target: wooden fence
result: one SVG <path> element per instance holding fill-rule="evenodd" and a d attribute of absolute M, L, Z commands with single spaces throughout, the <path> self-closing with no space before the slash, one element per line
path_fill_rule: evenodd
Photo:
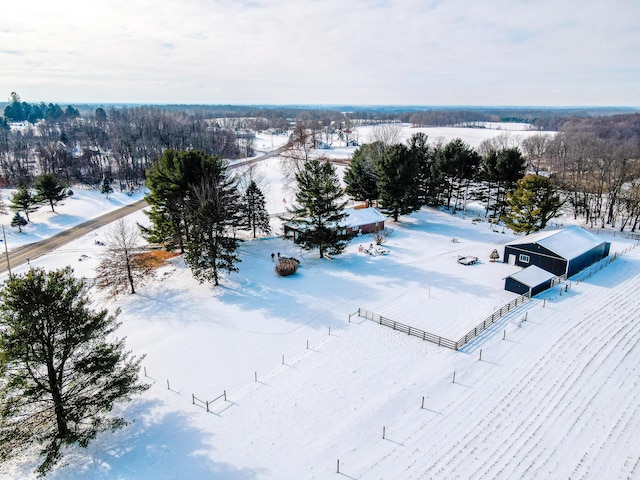
<path fill-rule="evenodd" d="M 416 328 L 392 320 L 381 316 L 381 315 L 359 308 L 357 314 L 358 316 L 372 320 L 382 325 L 407 334 L 411 336 L 415 336 L 423 340 L 431 342 L 444 347 L 456 350 L 458 349 L 456 342 L 446 338 L 432 334 Z"/>
<path fill-rule="evenodd" d="M 379 324 L 438 345 L 455 350 L 459 350 L 463 346 L 475 338 L 505 315 L 525 302 L 530 299 L 529 292 L 515 299 L 493 313 L 457 341 L 451 340 L 416 328 L 387 318 L 375 313 L 359 308 L 357 313 L 353 314 L 374 321 Z"/>
<path fill-rule="evenodd" d="M 456 343 L 456 350 L 468 343 L 492 325 L 509 312 L 530 299 L 530 293 L 528 292 L 518 297 L 494 312 L 483 321 L 458 340 Z"/>

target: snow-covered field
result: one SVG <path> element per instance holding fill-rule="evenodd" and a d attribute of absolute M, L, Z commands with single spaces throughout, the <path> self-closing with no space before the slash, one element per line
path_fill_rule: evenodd
<path fill-rule="evenodd" d="M 640 330 L 636 299 L 640 284 L 640 250 L 629 240 L 611 236 L 612 252 L 625 252 L 618 260 L 589 276 L 590 270 L 576 277 L 561 296 L 557 288 L 521 306 L 457 353 L 351 315 L 360 307 L 444 336 L 462 333 L 515 296 L 503 290 L 503 280 L 515 267 L 489 262 L 488 253 L 514 238 L 510 233 L 494 232 L 487 224 L 429 208 L 386 224 L 394 230 L 385 244 L 390 254 L 374 257 L 358 252 L 358 245 L 372 242 L 367 235 L 354 240 L 347 251 L 333 260 L 320 260 L 275 236 L 245 242 L 241 248 L 240 272 L 226 277 L 219 288 L 197 284 L 179 258 L 159 271 L 155 280 L 140 288 L 138 294 L 113 301 L 94 291 L 97 303 L 122 308 L 120 335 L 126 336 L 128 349 L 147 355 L 143 363 L 151 387 L 143 396 L 122 407 L 131 424 L 118 432 L 101 434 L 88 449 L 68 456 L 68 465 L 51 473 L 51 479 L 320 479 L 342 477 L 355 479 L 640 478 L 640 390 L 638 383 Z M 71 263 L 79 276 L 91 277 L 100 255 L 97 239 L 104 240 L 104 228 L 31 263 L 53 269 Z M 269 208 L 281 207 L 287 193 L 278 185 L 278 160 L 269 160 L 258 169 L 269 189 Z M 284 279 L 275 275 L 271 251 L 302 259 L 298 274 Z M 35 478 L 27 466 L 0 465 L 0 479 Z M 455 263 L 457 254 L 477 255 L 482 262 L 466 267 Z M 140 211 L 130 221 L 146 221 Z M 195 402 L 192 395 L 211 404 Z"/>

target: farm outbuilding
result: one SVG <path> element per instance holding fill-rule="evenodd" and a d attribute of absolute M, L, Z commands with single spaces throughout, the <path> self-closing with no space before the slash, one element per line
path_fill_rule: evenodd
<path fill-rule="evenodd" d="M 567 278 L 572 276 L 609 255 L 610 243 L 602 240 L 597 236 L 577 226 L 569 226 L 562 229 L 543 231 L 528 235 L 505 245 L 503 261 L 512 265 L 527 267 L 534 265 L 558 276 L 566 275 Z"/>
<path fill-rule="evenodd" d="M 555 275 L 534 265 L 528 267 L 510 276 L 505 279 L 505 290 L 513 292 L 521 295 L 528 293 L 533 296 L 551 287 Z"/>

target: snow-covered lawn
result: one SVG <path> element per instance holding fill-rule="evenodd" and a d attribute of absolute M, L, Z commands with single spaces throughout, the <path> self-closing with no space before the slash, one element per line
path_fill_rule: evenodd
<path fill-rule="evenodd" d="M 495 245 L 511 237 L 465 219 L 426 209 L 395 225 L 387 256 L 372 257 L 358 252 L 359 238 L 343 256 L 321 261 L 278 238 L 251 240 L 243 244 L 240 273 L 229 276 L 219 288 L 197 284 L 179 259 L 160 271 L 156 280 L 114 303 L 98 294 L 104 304 L 122 307 L 120 335 L 126 335 L 128 347 L 138 354 L 147 353 L 144 364 L 152 389 L 124 408 L 132 424 L 124 430 L 101 435 L 87 451 L 70 456 L 70 465 L 51 474 L 56 479 L 273 478 L 327 478 L 336 474 L 338 459 L 342 474 L 354 478 L 562 478 L 586 475 L 590 478 L 637 477 L 638 413 L 637 377 L 639 330 L 633 296 L 640 286 L 640 251 L 636 248 L 560 297 L 555 289 L 549 301 L 537 299 L 520 308 L 459 353 L 402 334 L 350 314 L 362 306 L 413 325 L 436 318 L 443 329 L 482 317 L 505 296 L 514 298 L 500 287 L 508 266 L 486 262 L 468 267 L 456 264 L 453 250 L 469 245 L 468 251 L 485 258 Z M 104 234 L 100 231 L 32 263 L 52 268 L 71 263 L 81 275 L 90 276 L 101 249 L 94 242 Z M 269 254 L 274 251 L 302 258 L 301 268 L 294 277 L 278 278 Z M 9 465 L 0 478 L 30 478 L 29 472 Z M 203 401 L 212 400 L 226 392 L 227 397 L 211 403 L 208 414 L 203 403 L 193 404 L 192 394 Z M 613 252 L 632 244 L 615 238 Z M 430 291 L 423 284 L 427 277 L 432 282 Z M 78 251 L 89 256 L 80 261 Z"/>
<path fill-rule="evenodd" d="M 122 409 L 132 424 L 118 432 L 101 434 L 89 448 L 68 457 L 69 465 L 52 472 L 51 479 L 230 479 L 387 479 L 640 478 L 640 390 L 639 386 L 640 338 L 636 296 L 640 288 L 640 250 L 630 241 L 611 236 L 612 253 L 627 250 L 619 259 L 590 276 L 585 272 L 561 296 L 557 288 L 519 307 L 458 353 L 349 315 L 361 307 L 433 333 L 456 338 L 516 295 L 503 291 L 504 279 L 515 267 L 489 261 L 489 253 L 515 237 L 492 229 L 485 223 L 427 208 L 388 225 L 394 232 L 384 244 L 390 254 L 370 257 L 357 249 L 374 241 L 368 236 L 356 238 L 342 256 L 321 260 L 276 236 L 246 241 L 241 248 L 240 272 L 225 277 L 220 287 L 197 283 L 179 258 L 157 272 L 156 278 L 133 295 L 112 300 L 94 291 L 97 304 L 122 309 L 119 335 L 126 336 L 128 349 L 147 355 L 143 363 L 151 389 Z M 79 276 L 92 277 L 102 249 L 94 240 L 104 240 L 104 228 L 31 263 L 51 269 L 71 264 Z M 281 205 L 286 193 L 277 183 L 277 160 L 259 166 L 270 188 L 269 205 Z M 281 278 L 275 274 L 272 251 L 302 259 L 297 275 Z M 0 465 L 0 479 L 34 478 L 27 467 Z M 458 254 L 478 256 L 480 264 L 465 267 L 455 261 Z M 145 222 L 146 216 L 138 211 L 130 220 Z"/>

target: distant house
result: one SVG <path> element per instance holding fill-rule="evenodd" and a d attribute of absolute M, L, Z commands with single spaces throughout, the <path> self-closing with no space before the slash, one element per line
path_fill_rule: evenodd
<path fill-rule="evenodd" d="M 556 275 L 534 265 L 528 267 L 510 276 L 505 279 L 505 290 L 522 295 L 528 293 L 530 297 L 535 295 L 551 287 Z"/>
<path fill-rule="evenodd" d="M 342 223 L 347 227 L 343 234 L 352 237 L 360 233 L 364 234 L 384 230 L 384 224 L 386 217 L 373 207 L 366 208 L 349 208 L 345 209 L 347 216 Z M 283 224 L 284 230 L 284 236 L 295 240 L 301 226 L 288 222 Z"/>
<path fill-rule="evenodd" d="M 557 276 L 571 277 L 596 262 L 609 255 L 610 243 L 604 241 L 597 236 L 577 226 L 571 226 L 556 230 L 542 231 L 520 238 L 505 245 L 503 261 L 510 264 L 523 267 L 536 266 Z"/>
<path fill-rule="evenodd" d="M 376 231 L 384 230 L 384 224 L 386 217 L 375 208 L 371 207 L 365 208 L 351 208 L 345 209 L 348 215 L 345 220 L 345 224 L 348 225 L 346 234 L 354 236 L 360 233 L 364 234 L 368 233 L 372 233 Z"/>

